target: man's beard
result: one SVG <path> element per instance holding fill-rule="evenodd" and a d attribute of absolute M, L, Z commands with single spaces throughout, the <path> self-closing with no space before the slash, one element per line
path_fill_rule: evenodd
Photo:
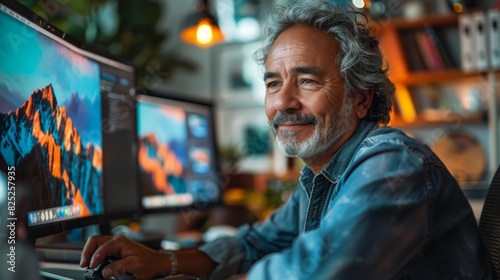
<path fill-rule="evenodd" d="M 324 127 L 322 130 L 318 125 L 318 121 L 313 115 L 303 115 L 296 113 L 284 113 L 278 112 L 277 114 L 271 123 L 271 128 L 273 132 L 279 148 L 287 157 L 298 157 L 303 159 L 314 158 L 327 150 L 345 133 L 352 127 L 350 120 L 352 114 L 353 108 L 352 100 L 349 97 L 345 98 L 341 108 L 337 114 L 335 114 L 330 127 Z M 283 131 L 278 134 L 277 127 L 276 125 L 284 121 L 299 122 L 311 122 L 314 126 L 314 133 L 310 138 L 304 141 L 299 141 L 295 136 L 295 131 Z"/>

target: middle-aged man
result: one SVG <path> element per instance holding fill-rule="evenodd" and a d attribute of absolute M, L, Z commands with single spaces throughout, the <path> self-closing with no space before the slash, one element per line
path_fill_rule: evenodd
<path fill-rule="evenodd" d="M 266 44 L 256 57 L 265 67 L 264 79 L 266 86 L 265 111 L 279 147 L 288 156 L 301 158 L 306 165 L 301 172 L 300 183 L 286 203 L 265 221 L 240 227 L 235 237 L 225 237 L 196 249 L 171 252 L 157 252 L 121 236 L 96 236 L 89 239 L 82 254 L 81 265 L 93 267 L 111 255 L 121 258 L 106 267 L 102 274 L 107 277 L 127 271 L 139 279 L 147 279 L 156 275 L 185 274 L 218 279 L 232 277 L 256 279 L 495 279 L 490 259 L 484 246 L 470 205 L 454 179 L 432 151 L 400 131 L 383 125 L 388 123 L 394 87 L 388 79 L 377 40 L 371 36 L 364 16 L 350 8 L 326 2 L 301 2 L 291 6 L 277 6 L 270 12 Z"/>

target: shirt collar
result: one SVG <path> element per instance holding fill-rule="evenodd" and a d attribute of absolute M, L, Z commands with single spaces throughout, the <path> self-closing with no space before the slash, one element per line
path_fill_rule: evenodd
<path fill-rule="evenodd" d="M 344 172 L 352 158 L 353 155 L 358 148 L 361 142 L 366 138 L 369 133 L 378 127 L 378 126 L 375 122 L 367 120 L 361 120 L 352 136 L 348 139 L 336 153 L 324 169 L 320 171 L 318 175 L 324 176 L 331 182 L 335 184 L 340 176 Z M 314 179 L 315 175 L 307 165 L 302 168 L 301 172 L 300 181 L 301 185 L 304 190 L 311 186 L 311 183 Z"/>

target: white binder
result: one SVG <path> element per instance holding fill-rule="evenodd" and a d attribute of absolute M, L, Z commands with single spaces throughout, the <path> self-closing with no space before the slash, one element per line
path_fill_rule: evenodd
<path fill-rule="evenodd" d="M 487 23 L 488 29 L 487 27 L 488 35 L 488 58 L 490 67 L 495 70 L 500 69 L 500 14 L 500 10 L 496 9 L 489 9 L 487 12 Z"/>
<path fill-rule="evenodd" d="M 460 51 L 460 61 L 461 67 L 464 72 L 473 72 L 476 68 L 475 50 L 475 46 L 473 36 L 473 22 L 471 14 L 464 13 L 459 16 L 459 29 Z"/>
<path fill-rule="evenodd" d="M 475 65 L 475 70 L 481 71 L 485 71 L 489 68 L 488 45 L 488 27 L 486 19 L 486 13 L 483 11 L 479 11 L 472 14 L 473 24 L 473 32 L 472 36 L 475 45 L 474 49 Z"/>

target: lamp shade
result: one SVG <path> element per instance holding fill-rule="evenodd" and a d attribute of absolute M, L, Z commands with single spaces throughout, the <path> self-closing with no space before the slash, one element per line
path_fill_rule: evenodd
<path fill-rule="evenodd" d="M 190 15 L 185 19 L 184 23 L 180 32 L 180 37 L 183 42 L 194 45 L 202 47 L 208 47 L 215 44 L 220 43 L 225 39 L 219 27 L 216 19 L 209 13 L 205 11 L 200 11 Z"/>

